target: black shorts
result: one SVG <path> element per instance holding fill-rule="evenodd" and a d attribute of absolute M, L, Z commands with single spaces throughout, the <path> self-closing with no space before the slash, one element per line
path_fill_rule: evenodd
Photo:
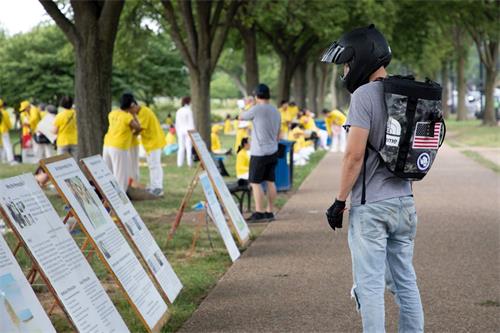
<path fill-rule="evenodd" d="M 271 155 L 261 156 L 251 156 L 250 162 L 249 173 L 249 182 L 252 183 L 259 184 L 264 181 L 275 182 L 275 169 L 277 164 L 278 158 L 277 152 Z"/>

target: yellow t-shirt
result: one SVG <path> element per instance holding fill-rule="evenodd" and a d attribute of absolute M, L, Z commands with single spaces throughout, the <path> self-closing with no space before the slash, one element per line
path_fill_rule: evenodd
<path fill-rule="evenodd" d="M 28 111 L 24 111 L 20 113 L 20 118 L 22 129 L 22 136 L 30 135 L 31 132 L 31 128 L 29 124 L 29 115 L 27 112 Z M 28 124 L 25 123 L 27 123 L 28 121 Z"/>
<path fill-rule="evenodd" d="M 211 148 L 213 152 L 220 150 L 221 150 L 221 144 L 220 139 L 217 133 L 212 132 L 211 135 Z"/>
<path fill-rule="evenodd" d="M 158 119 L 154 113 L 151 109 L 142 105 L 137 115 L 139 121 L 142 129 L 142 131 L 140 132 L 142 144 L 146 152 L 149 153 L 154 150 L 161 149 L 166 146 L 166 140 L 165 135 Z"/>
<path fill-rule="evenodd" d="M 2 113 L 0 125 L 0 134 L 8 133 L 12 126 L 9 113 L 4 109 L 0 109 L 1 114 Z"/>
<path fill-rule="evenodd" d="M 248 137 L 248 129 L 246 128 L 238 128 L 236 134 L 235 144 L 234 147 L 234 151 L 237 151 L 241 143 L 242 139 Z"/>
<path fill-rule="evenodd" d="M 173 134 L 170 132 L 168 132 L 166 136 L 166 145 L 168 146 L 176 143 L 176 138 L 175 134 Z"/>
<path fill-rule="evenodd" d="M 299 108 L 296 106 L 288 106 L 287 109 L 288 114 L 289 112 L 289 117 L 290 121 L 297 118 L 298 112 L 299 112 Z"/>
<path fill-rule="evenodd" d="M 104 146 L 116 148 L 124 150 L 128 150 L 131 146 L 133 133 L 130 124 L 133 120 L 133 115 L 125 111 L 119 110 L 113 110 L 108 114 L 109 125 L 108 130 L 104 138 Z"/>
<path fill-rule="evenodd" d="M 31 106 L 31 108 L 29 112 L 29 123 L 31 131 L 33 134 L 35 132 L 38 125 L 42 117 L 41 118 L 41 113 L 40 109 L 34 106 Z"/>
<path fill-rule="evenodd" d="M 281 129 L 282 135 L 286 135 L 288 132 L 288 126 L 292 119 L 290 119 L 290 113 L 288 112 L 288 108 L 283 108 L 282 106 L 279 110 L 281 117 Z"/>
<path fill-rule="evenodd" d="M 316 126 L 313 118 L 308 116 L 302 116 L 299 121 L 304 127 L 305 130 L 309 130 L 312 131 L 316 130 Z"/>
<path fill-rule="evenodd" d="M 172 118 L 171 117 L 167 117 L 165 121 L 165 122 L 168 126 L 172 126 L 174 123 Z"/>
<path fill-rule="evenodd" d="M 250 157 L 247 150 L 246 149 L 242 149 L 237 153 L 236 162 L 236 176 L 239 178 L 244 175 L 249 173 Z"/>
<path fill-rule="evenodd" d="M 77 145 L 78 143 L 78 135 L 76 115 L 76 111 L 73 109 L 62 109 L 64 110 L 57 114 L 53 121 L 53 125 L 58 128 L 57 143 L 58 146 Z"/>
<path fill-rule="evenodd" d="M 325 117 L 325 124 L 329 135 L 332 135 L 332 125 L 341 126 L 345 124 L 347 118 L 343 113 L 336 109 L 332 111 Z"/>
<path fill-rule="evenodd" d="M 230 119 L 226 119 L 224 122 L 224 134 L 230 134 L 232 131 L 232 126 L 231 121 Z"/>

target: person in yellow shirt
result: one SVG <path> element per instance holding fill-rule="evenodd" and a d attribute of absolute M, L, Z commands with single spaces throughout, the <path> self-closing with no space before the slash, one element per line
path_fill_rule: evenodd
<path fill-rule="evenodd" d="M 250 156 L 249 151 L 250 147 L 249 138 L 243 138 L 237 152 L 236 161 L 236 175 L 239 181 L 240 186 L 242 181 L 239 180 L 244 180 L 248 183 L 249 172 L 250 162 Z"/>
<path fill-rule="evenodd" d="M 69 96 L 63 96 L 60 101 L 60 106 L 62 109 L 55 117 L 53 122 L 54 128 L 54 133 L 57 134 L 57 155 L 68 153 L 76 159 L 78 157 L 78 140 L 77 117 L 75 109 L 73 109 L 73 99 Z"/>
<path fill-rule="evenodd" d="M 165 120 L 166 125 L 170 128 L 171 127 L 175 124 L 174 123 L 173 119 L 170 112 L 169 114 L 168 112 L 167 118 Z"/>
<path fill-rule="evenodd" d="M 231 120 L 231 116 L 228 114 L 227 113 L 224 123 L 224 133 L 225 135 L 229 135 L 229 134 L 233 133 L 233 129 Z"/>
<path fill-rule="evenodd" d="M 163 168 L 161 164 L 161 157 L 163 149 L 166 145 L 166 139 L 162 128 L 160 122 L 155 114 L 151 109 L 136 102 L 132 94 L 126 94 L 130 95 L 133 100 L 130 107 L 126 110 L 137 115 L 141 129 L 140 134 L 142 145 L 146 153 L 149 171 L 149 184 L 147 188 L 150 193 L 156 196 L 160 197 L 164 195 L 163 186 Z"/>
<path fill-rule="evenodd" d="M 329 135 L 332 139 L 330 151 L 335 152 L 339 151 L 344 152 L 346 147 L 346 131 L 342 127 L 346 121 L 346 116 L 342 112 L 337 109 L 335 109 L 330 112 L 325 108 L 322 112 L 325 116 L 325 122 Z"/>
<path fill-rule="evenodd" d="M 128 187 L 130 172 L 129 150 L 131 146 L 134 133 L 140 133 L 141 127 L 138 118 L 131 106 L 134 101 L 132 94 L 123 94 L 120 100 L 120 109 L 111 111 L 108 116 L 109 124 L 108 130 L 104 138 L 103 159 L 114 175 L 122 189 L 126 191 Z M 131 112 L 125 111 L 130 109 Z"/>
<path fill-rule="evenodd" d="M 26 100 L 21 102 L 19 110 L 22 128 L 22 134 L 23 148 L 32 148 L 35 152 L 37 149 L 37 145 L 32 138 L 32 134 L 34 134 L 37 126 L 40 120 L 40 114 L 38 109 L 32 105 L 29 101 Z"/>
<path fill-rule="evenodd" d="M 290 113 L 288 111 L 288 102 L 285 100 L 283 100 L 280 105 L 279 110 L 281 117 L 281 128 L 280 135 L 285 139 L 288 135 L 289 128 L 292 120 L 290 117 Z"/>
<path fill-rule="evenodd" d="M 298 117 L 299 109 L 295 102 L 294 103 L 293 101 L 288 104 L 287 111 L 289 116 L 290 122 L 294 120 L 298 119 Z"/>
<path fill-rule="evenodd" d="M 0 99 L 0 138 L 2 142 L 3 149 L 6 159 L 7 163 L 13 164 L 14 162 L 13 148 L 10 139 L 10 130 L 12 129 L 12 125 L 9 113 L 6 109 L 6 105 L 2 99 Z"/>
<path fill-rule="evenodd" d="M 307 109 L 304 109 L 299 112 L 299 122 L 304 128 L 308 137 L 312 135 L 318 138 L 319 147 L 326 150 L 328 147 L 327 143 L 328 141 L 328 131 L 318 128 L 314 120 L 315 115 Z"/>
<path fill-rule="evenodd" d="M 239 121 L 238 126 L 236 133 L 235 143 L 234 145 L 234 149 L 236 152 L 241 144 L 242 140 L 242 139 L 250 137 L 249 136 L 249 125 L 250 125 L 248 121 Z"/>
<path fill-rule="evenodd" d="M 216 124 L 212 126 L 211 133 L 211 150 L 214 154 L 223 155 L 230 155 L 232 150 L 233 149 L 223 149 L 221 143 L 220 139 L 219 134 L 223 129 L 223 125 L 219 124 Z"/>
<path fill-rule="evenodd" d="M 288 139 L 291 141 L 295 141 L 294 148 L 294 165 L 300 166 L 304 166 L 308 163 L 309 157 L 314 151 L 313 142 L 305 140 L 305 132 L 302 126 L 297 122 L 293 122 L 291 125 L 291 130 L 290 130 Z"/>

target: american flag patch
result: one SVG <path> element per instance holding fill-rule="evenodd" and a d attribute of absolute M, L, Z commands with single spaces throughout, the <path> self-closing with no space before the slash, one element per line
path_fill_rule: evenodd
<path fill-rule="evenodd" d="M 413 149 L 438 149 L 439 147 L 440 135 L 442 123 L 440 122 L 435 123 L 429 122 L 417 122 L 415 130 L 414 138 L 413 143 Z"/>

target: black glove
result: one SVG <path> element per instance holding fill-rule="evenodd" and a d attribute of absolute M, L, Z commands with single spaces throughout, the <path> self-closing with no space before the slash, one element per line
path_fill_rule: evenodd
<path fill-rule="evenodd" d="M 341 201 L 337 199 L 336 200 L 328 210 L 327 209 L 326 216 L 329 224 L 332 229 L 335 230 L 335 228 L 342 228 L 343 217 L 343 213 L 345 209 L 345 201 Z"/>

